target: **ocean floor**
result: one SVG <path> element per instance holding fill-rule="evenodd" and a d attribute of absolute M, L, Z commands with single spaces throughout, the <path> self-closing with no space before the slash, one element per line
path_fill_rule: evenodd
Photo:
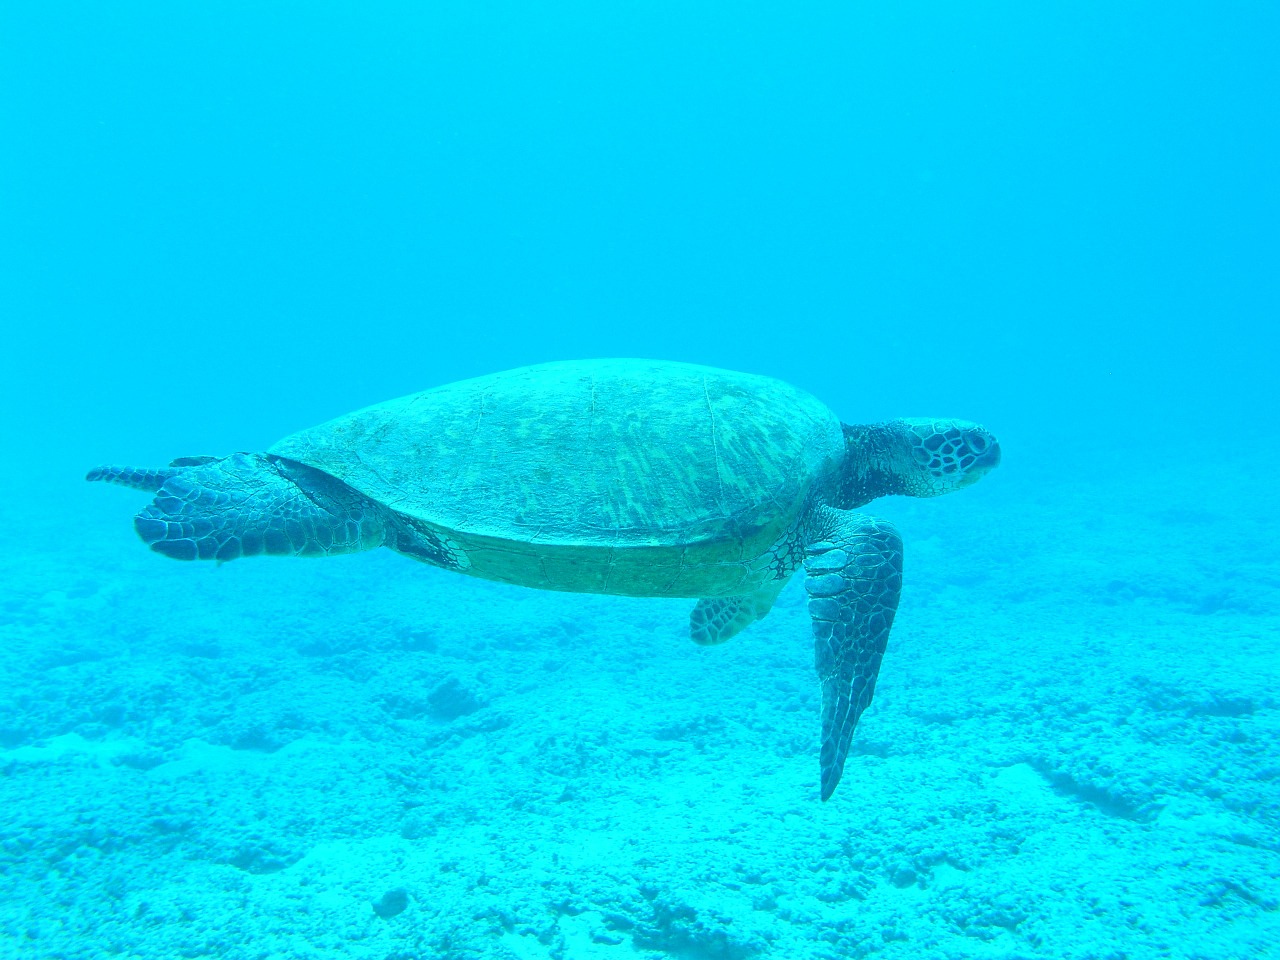
<path fill-rule="evenodd" d="M 1280 551 L 1273 496 L 1230 469 L 1167 466 L 1135 476 L 1031 477 L 1008 465 L 974 489 L 933 502 L 881 501 L 870 509 L 897 522 L 907 543 L 907 587 L 877 691 L 833 800 L 818 801 L 818 699 L 799 576 L 767 619 L 725 645 L 701 649 L 687 639 L 689 602 L 543 594 L 450 575 L 383 551 L 325 561 L 245 560 L 221 566 L 172 562 L 144 550 L 129 525 L 145 494 L 86 485 L 50 528 L 9 506 L 3 523 L 29 547 L 0 554 L 0 958 L 374 958 L 378 960 L 716 958 L 1255 958 L 1280 955 Z"/>

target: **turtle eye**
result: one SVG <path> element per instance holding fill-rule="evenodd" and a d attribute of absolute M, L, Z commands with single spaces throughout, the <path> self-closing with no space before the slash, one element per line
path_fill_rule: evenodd
<path fill-rule="evenodd" d="M 980 455 L 986 450 L 989 445 L 987 439 L 983 435 L 974 433 L 967 437 L 968 445 L 974 454 Z"/>

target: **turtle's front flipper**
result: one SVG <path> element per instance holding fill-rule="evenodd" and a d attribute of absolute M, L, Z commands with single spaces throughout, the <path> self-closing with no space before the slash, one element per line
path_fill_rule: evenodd
<path fill-rule="evenodd" d="M 711 645 L 724 642 L 767 614 L 787 580 L 782 579 L 769 582 L 752 594 L 728 597 L 706 598 L 699 600 L 690 615 L 690 632 L 692 640 L 701 645 Z"/>
<path fill-rule="evenodd" d="M 386 515 L 381 507 L 325 473 L 290 460 L 254 454 L 237 454 L 223 458 L 193 458 L 167 470 L 140 470 L 128 468 L 101 468 L 88 474 L 89 480 L 105 480 L 156 491 L 153 503 L 135 516 L 135 530 L 152 549 L 177 560 L 212 559 L 223 561 L 256 554 L 323 556 L 353 552 L 384 544 Z"/>
<path fill-rule="evenodd" d="M 822 690 L 821 799 L 828 799 L 839 782 L 857 721 L 872 699 L 878 671 L 899 600 L 902 578 L 902 542 L 892 524 L 864 515 L 822 507 L 816 519 L 815 532 L 821 539 L 806 546 L 806 587 L 815 640 L 815 659 Z"/>

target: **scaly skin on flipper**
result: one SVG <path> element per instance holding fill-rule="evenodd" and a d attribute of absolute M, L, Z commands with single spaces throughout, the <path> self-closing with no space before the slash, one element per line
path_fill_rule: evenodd
<path fill-rule="evenodd" d="M 751 624 L 767 615 L 780 592 L 787 582 L 787 577 L 770 581 L 754 593 L 749 595 L 700 599 L 690 614 L 690 634 L 695 643 L 702 645 L 714 645 L 727 641 Z"/>
<path fill-rule="evenodd" d="M 213 559 L 219 562 L 252 555 L 328 556 L 371 548 L 384 543 L 386 522 L 385 510 L 327 475 L 306 466 L 260 455 L 237 454 L 224 458 L 193 458 L 193 466 L 164 470 L 108 467 L 91 471 L 87 478 L 156 491 L 155 500 L 134 518 L 138 535 L 155 551 L 178 560 Z"/>
<path fill-rule="evenodd" d="M 809 544 L 806 559 L 806 588 L 815 642 L 815 663 L 822 691 L 822 738 L 820 751 L 821 797 L 825 802 L 839 782 L 858 719 L 871 701 L 882 659 L 898 604 L 902 581 L 902 541 L 892 524 L 867 516 L 822 506 L 817 519 L 823 540 Z"/>

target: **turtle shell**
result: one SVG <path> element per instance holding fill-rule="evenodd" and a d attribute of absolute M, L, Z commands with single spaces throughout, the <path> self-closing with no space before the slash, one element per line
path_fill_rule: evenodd
<path fill-rule="evenodd" d="M 808 501 L 815 485 L 829 482 L 844 452 L 843 434 L 837 417 L 813 396 L 775 379 L 674 362 L 637 360 L 586 360 L 543 364 L 456 382 L 369 407 L 285 438 L 268 451 L 325 471 L 387 507 L 423 522 L 462 545 L 501 542 L 592 551 L 724 544 L 724 560 L 741 560 L 767 550 Z"/>

